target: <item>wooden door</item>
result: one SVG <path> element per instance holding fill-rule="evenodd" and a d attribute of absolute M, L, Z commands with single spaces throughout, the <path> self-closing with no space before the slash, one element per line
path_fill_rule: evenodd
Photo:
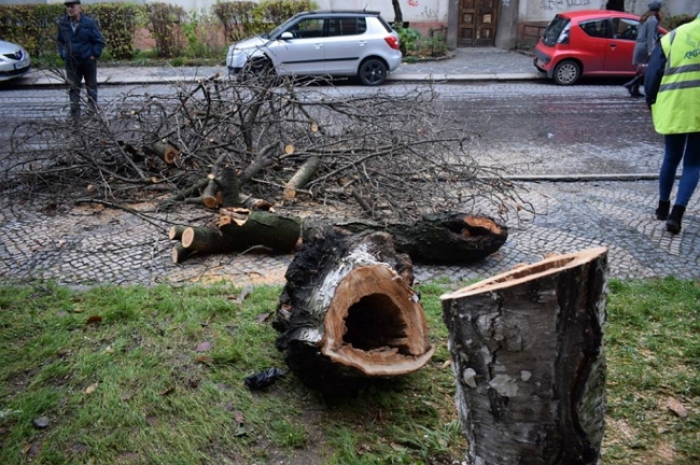
<path fill-rule="evenodd" d="M 458 36 L 458 45 L 463 46 L 491 46 L 495 45 L 495 37 L 497 25 L 498 5 L 498 0 L 460 0 L 459 13 Z"/>

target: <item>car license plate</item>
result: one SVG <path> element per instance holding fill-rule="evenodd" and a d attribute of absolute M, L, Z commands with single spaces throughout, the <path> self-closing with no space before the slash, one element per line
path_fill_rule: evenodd
<path fill-rule="evenodd" d="M 20 69 L 25 68 L 28 66 L 29 66 L 29 61 L 30 60 L 26 59 L 24 60 L 23 60 L 14 64 L 14 69 L 16 70 Z"/>

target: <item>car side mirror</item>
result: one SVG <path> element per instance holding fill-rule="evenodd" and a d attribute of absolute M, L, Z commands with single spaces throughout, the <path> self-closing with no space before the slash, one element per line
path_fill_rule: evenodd
<path fill-rule="evenodd" d="M 283 40 L 289 40 L 294 38 L 293 34 L 287 30 L 280 35 L 280 39 Z"/>

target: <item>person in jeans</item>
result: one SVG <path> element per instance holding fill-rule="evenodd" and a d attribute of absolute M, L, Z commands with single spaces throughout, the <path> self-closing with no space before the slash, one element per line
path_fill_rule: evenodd
<path fill-rule="evenodd" d="M 658 32 L 660 17 L 661 2 L 655 0 L 648 4 L 648 11 L 641 16 L 640 22 L 633 54 L 632 64 L 637 66 L 637 72 L 634 78 L 624 85 L 628 90 L 631 97 L 641 97 L 644 95 L 639 91 L 644 79 L 644 68 L 658 41 Z"/>
<path fill-rule="evenodd" d="M 659 204 L 655 214 L 659 220 L 667 220 L 666 227 L 669 232 L 676 234 L 680 232 L 684 213 L 700 177 L 700 14 L 694 21 L 680 26 L 664 36 L 650 58 L 645 80 L 646 101 L 651 110 L 655 128 L 657 132 L 664 135 L 665 143 L 665 153 L 659 175 Z M 669 216 L 670 196 L 674 184 L 677 167 L 683 160 L 683 169 L 674 205 Z"/>
<path fill-rule="evenodd" d="M 69 92 L 71 116 L 75 118 L 80 116 L 80 94 L 83 79 L 87 88 L 88 102 L 92 110 L 96 110 L 97 94 L 97 61 L 105 46 L 105 41 L 99 28 L 93 20 L 83 14 L 80 0 L 68 0 L 64 2 L 67 13 L 58 23 L 57 41 L 59 55 L 65 62 L 66 76 L 69 86 Z"/>

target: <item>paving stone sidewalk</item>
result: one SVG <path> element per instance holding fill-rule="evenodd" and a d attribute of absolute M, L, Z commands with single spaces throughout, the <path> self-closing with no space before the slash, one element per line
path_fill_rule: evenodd
<path fill-rule="evenodd" d="M 446 280 L 457 283 L 467 280 L 490 277 L 521 263 L 535 263 L 551 253 L 568 253 L 594 247 L 609 247 L 610 276 L 616 278 L 642 278 L 674 276 L 684 280 L 700 277 L 700 221 L 691 213 L 698 210 L 698 202 L 693 200 L 680 235 L 674 236 L 665 231 L 665 223 L 655 219 L 653 214 L 657 193 L 656 181 L 640 182 L 561 183 L 526 183 L 527 195 L 538 213 L 533 216 L 521 211 L 521 219 L 508 218 L 509 239 L 497 253 L 480 262 L 462 266 L 416 266 L 417 281 Z M 294 256 L 253 253 L 194 257 L 181 264 L 172 264 L 170 253 L 173 243 L 168 240 L 166 232 L 130 214 L 90 207 L 75 208 L 67 214 L 49 214 L 25 211 L 4 201 L 0 206 L 0 279 L 7 281 L 53 280 L 65 285 L 82 286 L 103 283 L 121 284 L 126 283 L 150 285 L 161 283 L 206 283 L 224 280 L 240 285 L 265 283 L 283 284 L 285 271 Z M 183 218 L 172 216 L 166 219 L 177 222 Z"/>

